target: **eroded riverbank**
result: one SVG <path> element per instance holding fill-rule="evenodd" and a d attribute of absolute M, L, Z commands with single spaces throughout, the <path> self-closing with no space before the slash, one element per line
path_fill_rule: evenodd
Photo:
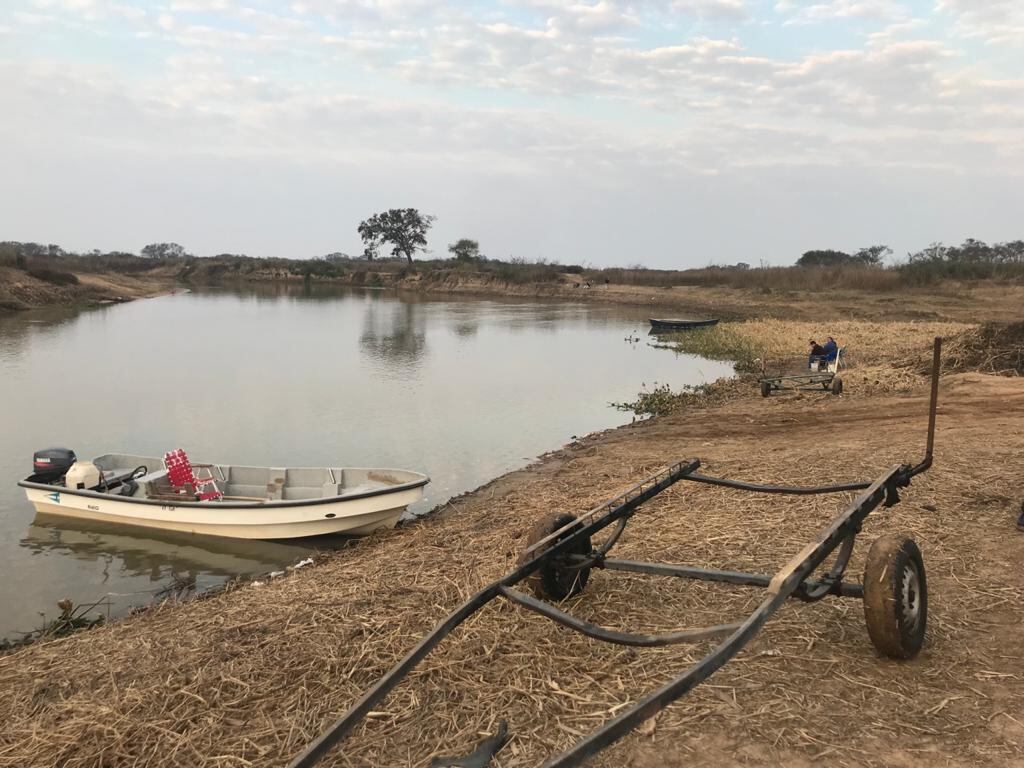
<path fill-rule="evenodd" d="M 0 313 L 31 310 L 54 306 L 83 306 L 124 302 L 140 298 L 148 298 L 173 292 L 179 285 L 176 268 L 166 268 L 131 274 L 117 273 L 92 273 L 86 272 L 70 273 L 76 282 L 55 282 L 34 276 L 27 271 L 0 266 Z"/>

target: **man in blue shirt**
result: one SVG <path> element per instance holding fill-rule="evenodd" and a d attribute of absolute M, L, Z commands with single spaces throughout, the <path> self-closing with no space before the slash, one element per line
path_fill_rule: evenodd
<path fill-rule="evenodd" d="M 829 336 L 826 342 L 823 346 L 824 358 L 827 362 L 832 362 L 836 360 L 838 355 L 838 345 L 833 337 Z"/>

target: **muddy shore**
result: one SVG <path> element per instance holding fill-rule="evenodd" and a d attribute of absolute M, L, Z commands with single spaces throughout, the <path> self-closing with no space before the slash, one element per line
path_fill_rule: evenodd
<path fill-rule="evenodd" d="M 866 479 L 897 463 L 919 459 L 924 441 L 925 379 L 907 368 L 885 380 L 893 362 L 865 367 L 840 398 L 820 393 L 763 399 L 751 388 L 719 403 L 588 437 L 457 499 L 426 520 L 365 541 L 295 575 L 186 604 L 167 604 L 129 619 L 0 657 L 1 765 L 282 765 L 344 710 L 460 600 L 512 566 L 534 521 L 552 511 L 585 511 L 676 459 L 698 456 L 710 473 L 763 482 Z M 911 663 L 880 659 L 867 637 L 861 605 L 847 599 L 788 604 L 745 651 L 710 681 L 593 760 L 597 766 L 815 765 L 826 758 L 833 765 L 1019 765 L 1024 742 L 1024 680 L 1016 651 L 1024 635 L 1024 574 L 1018 566 L 1024 539 L 1012 526 L 1024 493 L 1024 378 L 956 373 L 943 377 L 935 467 L 903 493 L 903 503 L 870 516 L 849 572 L 857 579 L 870 541 L 880 533 L 912 534 L 924 551 L 931 597 L 928 638 L 923 654 Z M 494 762 L 499 766 L 535 766 L 701 656 L 708 644 L 632 651 L 583 638 L 510 605 L 497 603 L 446 641 L 323 765 L 427 765 L 432 754 L 464 754 L 503 718 L 514 737 Z M 675 486 L 643 507 L 615 551 L 617 556 L 773 573 L 834 515 L 843 499 L 762 497 L 713 488 Z M 591 622 L 634 631 L 664 631 L 742 616 L 761 596 L 751 591 L 595 571 L 586 590 L 563 607 Z M 896 342 L 921 346 L 932 328 L 923 326 L 913 339 Z M 905 337 L 915 326 L 892 328 Z"/>

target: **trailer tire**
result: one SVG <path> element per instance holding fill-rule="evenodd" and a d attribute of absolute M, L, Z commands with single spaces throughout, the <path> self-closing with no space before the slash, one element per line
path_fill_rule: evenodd
<path fill-rule="evenodd" d="M 868 633 L 875 647 L 883 654 L 892 658 L 909 659 L 917 655 L 923 646 L 927 621 L 927 586 L 922 554 L 912 538 L 890 535 L 880 537 L 872 544 L 867 557 L 864 576 L 864 608 Z"/>
<path fill-rule="evenodd" d="M 541 599 L 563 600 L 582 591 L 585 587 L 589 578 L 590 567 L 582 568 L 571 567 L 562 557 L 547 559 L 539 569 L 527 577 L 526 581 L 537 597 Z M 564 526 L 577 519 L 572 515 L 565 513 L 552 513 L 539 520 L 530 532 L 527 539 L 527 548 Z M 593 551 L 589 535 L 580 538 L 564 553 L 568 555 L 588 555 Z M 520 565 L 538 556 L 575 529 L 571 529 L 563 535 L 528 554 L 524 552 L 519 559 Z"/>
<path fill-rule="evenodd" d="M 843 380 L 839 377 L 833 377 L 831 384 L 831 391 L 833 395 L 838 395 L 842 394 L 843 390 Z"/>
<path fill-rule="evenodd" d="M 760 384 L 760 390 L 761 396 L 766 398 L 770 396 L 771 391 L 771 387 L 770 383 L 766 381 L 762 381 Z"/>

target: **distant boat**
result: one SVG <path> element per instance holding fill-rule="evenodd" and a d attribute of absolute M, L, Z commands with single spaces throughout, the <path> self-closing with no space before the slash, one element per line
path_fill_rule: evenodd
<path fill-rule="evenodd" d="M 720 321 L 716 318 L 712 319 L 697 320 L 683 319 L 656 319 L 649 319 L 653 332 L 667 332 L 714 326 Z"/>
<path fill-rule="evenodd" d="M 102 455 L 91 462 L 76 462 L 73 452 L 66 449 L 50 449 L 37 454 L 34 474 L 19 483 L 38 513 L 110 522 L 180 532 L 248 539 L 282 539 L 330 534 L 366 535 L 380 528 L 393 528 L 408 505 L 420 500 L 429 478 L 421 473 L 395 469 L 343 468 L 283 468 L 208 464 L 195 464 L 206 476 L 196 482 L 216 488 L 214 493 L 172 487 L 164 461 L 159 458 L 119 454 Z"/>

